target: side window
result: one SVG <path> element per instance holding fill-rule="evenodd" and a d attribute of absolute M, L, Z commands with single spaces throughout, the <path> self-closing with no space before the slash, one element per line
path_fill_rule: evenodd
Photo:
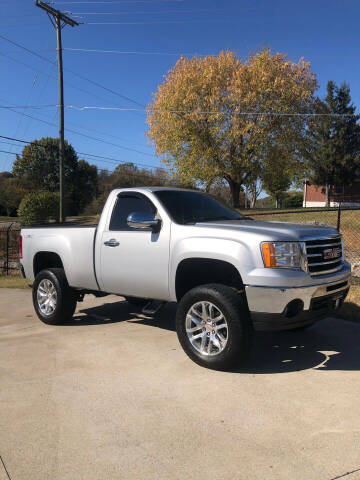
<path fill-rule="evenodd" d="M 127 195 L 122 195 L 118 197 L 112 213 L 111 219 L 110 221 L 109 230 L 115 231 L 124 230 L 132 230 L 127 224 L 127 219 L 130 214 L 134 212 L 141 212 L 154 213 L 156 212 L 155 208 L 149 200 L 145 197 L 141 195 L 137 196 Z"/>

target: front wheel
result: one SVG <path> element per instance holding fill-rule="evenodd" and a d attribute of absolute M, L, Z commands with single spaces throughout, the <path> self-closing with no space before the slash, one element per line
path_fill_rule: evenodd
<path fill-rule="evenodd" d="M 186 293 L 179 303 L 176 319 L 176 327 L 179 340 L 185 352 L 193 361 L 202 366 L 217 370 L 225 370 L 233 367 L 248 357 L 252 346 L 253 330 L 250 314 L 247 303 L 245 293 L 236 291 L 232 288 L 217 284 L 210 284 L 197 287 Z"/>
<path fill-rule="evenodd" d="M 71 319 L 76 309 L 77 299 L 75 291 L 69 286 L 63 269 L 59 268 L 50 268 L 39 272 L 35 279 L 33 286 L 33 304 L 38 317 L 43 323 L 54 325 L 63 323 Z"/>

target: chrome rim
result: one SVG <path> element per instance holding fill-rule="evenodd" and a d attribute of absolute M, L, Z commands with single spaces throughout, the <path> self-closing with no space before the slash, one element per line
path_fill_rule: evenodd
<path fill-rule="evenodd" d="M 210 302 L 202 301 L 194 304 L 188 311 L 186 317 L 186 330 L 188 338 L 191 344 L 197 351 L 203 355 L 212 356 L 220 354 L 225 348 L 228 338 L 228 326 L 225 317 L 220 309 Z"/>
<path fill-rule="evenodd" d="M 37 290 L 37 300 L 39 308 L 42 314 L 48 316 L 54 313 L 57 303 L 57 292 L 55 287 L 51 280 L 47 279 L 43 279 L 39 284 Z"/>

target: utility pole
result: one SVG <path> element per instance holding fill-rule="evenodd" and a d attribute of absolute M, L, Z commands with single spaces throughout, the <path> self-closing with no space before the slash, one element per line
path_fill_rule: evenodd
<path fill-rule="evenodd" d="M 65 221 L 66 216 L 65 212 L 64 191 L 65 193 L 64 176 L 64 153 L 65 149 L 64 144 L 64 103 L 63 80 L 63 70 L 62 47 L 62 38 L 61 33 L 62 29 L 65 25 L 69 25 L 72 27 L 77 26 L 80 24 L 60 11 L 51 7 L 47 2 L 36 0 L 35 5 L 46 12 L 57 33 L 57 48 L 58 70 L 59 92 L 59 174 L 60 196 L 60 206 L 59 219 L 61 223 Z"/>

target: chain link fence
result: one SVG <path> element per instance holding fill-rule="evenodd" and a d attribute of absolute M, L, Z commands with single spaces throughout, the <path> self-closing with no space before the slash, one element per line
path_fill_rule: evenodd
<path fill-rule="evenodd" d="M 329 225 L 339 230 L 343 236 L 345 254 L 345 258 L 351 263 L 354 276 L 360 276 L 360 207 L 337 206 L 333 208 L 308 208 L 281 210 L 251 210 L 241 211 L 244 215 L 249 216 L 257 220 L 262 220 L 299 223 L 315 225 Z"/>
<path fill-rule="evenodd" d="M 19 247 L 19 239 L 21 227 L 19 223 L 14 222 L 10 223 L 0 223 L 0 274 L 7 275 L 15 275 L 19 273 L 18 266 L 19 268 L 19 255 L 18 251 Z"/>
<path fill-rule="evenodd" d="M 345 256 L 352 266 L 353 274 L 360 277 L 360 207 L 352 207 L 342 206 L 333 208 L 308 208 L 281 210 L 246 210 L 241 212 L 245 215 L 249 216 L 257 220 L 264 220 L 301 223 L 316 225 L 329 225 L 337 229 L 342 233 L 344 242 Z M 17 274 L 19 262 L 18 253 L 18 245 L 21 226 L 17 222 L 9 223 L 0 223 L 0 274 L 6 275 Z"/>

